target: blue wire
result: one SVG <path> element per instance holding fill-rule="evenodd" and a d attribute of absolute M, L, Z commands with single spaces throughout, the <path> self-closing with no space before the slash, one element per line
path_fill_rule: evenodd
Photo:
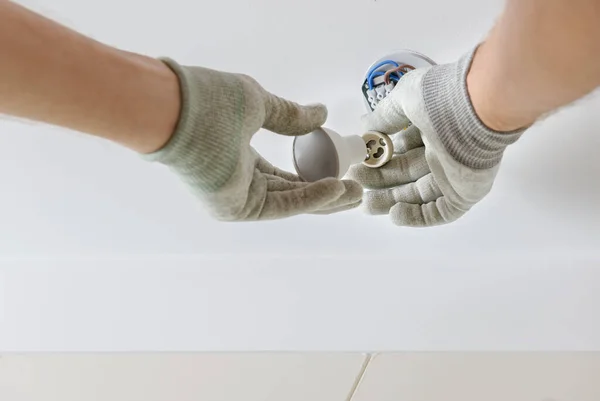
<path fill-rule="evenodd" d="M 384 75 L 384 72 L 379 71 L 375 71 L 378 69 L 386 65 L 392 64 L 394 67 L 398 67 L 400 65 L 396 62 L 391 60 L 385 60 L 378 63 L 370 69 L 367 75 L 367 80 L 369 88 L 369 89 L 373 89 L 373 79 L 378 76 Z"/>
<path fill-rule="evenodd" d="M 386 74 L 382 71 L 374 71 L 369 78 L 369 85 L 370 89 L 372 89 L 374 84 L 373 83 L 374 78 L 385 75 Z M 397 71 L 399 72 L 394 72 L 390 74 L 390 80 L 392 80 L 396 82 L 397 83 L 404 74 L 403 72 Z"/>
<path fill-rule="evenodd" d="M 404 74 L 405 73 L 401 71 L 397 71 L 390 74 L 390 79 L 395 79 L 396 81 L 397 82 Z"/>
<path fill-rule="evenodd" d="M 395 66 L 393 67 L 399 67 L 399 65 L 397 62 L 390 60 L 385 60 L 381 62 L 372 67 L 369 71 L 367 75 L 369 75 L 376 71 L 378 69 L 385 65 L 391 64 Z"/>
<path fill-rule="evenodd" d="M 385 73 L 381 71 L 374 71 L 369 75 L 368 80 L 369 89 L 373 89 L 374 84 L 373 83 L 374 78 L 385 75 Z"/>

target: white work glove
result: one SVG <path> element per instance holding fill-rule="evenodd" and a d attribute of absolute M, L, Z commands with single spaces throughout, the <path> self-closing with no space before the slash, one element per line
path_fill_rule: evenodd
<path fill-rule="evenodd" d="M 229 221 L 278 219 L 304 213 L 327 214 L 349 209 L 359 205 L 362 197 L 362 188 L 358 183 L 330 178 L 311 183 L 303 182 L 297 175 L 280 170 L 261 157 L 250 145 L 251 138 L 261 128 L 285 135 L 299 135 L 308 133 L 321 126 L 326 121 L 327 111 L 323 105 L 301 106 L 268 93 L 253 79 L 247 76 L 221 72 L 199 67 L 184 67 L 169 59 L 162 60 L 178 75 L 182 97 L 182 106 L 179 121 L 174 134 L 163 148 L 151 154 L 144 155 L 145 159 L 162 163 L 170 167 L 199 199 L 216 219 Z"/>
<path fill-rule="evenodd" d="M 365 130 L 377 131 L 390 135 L 394 134 L 395 155 L 389 163 L 378 169 L 372 169 L 362 165 L 354 165 L 347 176 L 371 190 L 364 194 L 363 206 L 370 215 L 389 214 L 391 219 L 396 225 L 417 227 L 432 226 L 450 223 L 461 217 L 489 193 L 498 170 L 503 153 L 506 147 L 518 139 L 522 131 L 502 133 L 491 130 L 480 121 L 473 108 L 467 90 L 466 79 L 474 53 L 473 51 L 455 63 L 414 70 L 404 76 L 389 96 L 378 105 L 375 111 L 364 116 L 363 121 Z"/>

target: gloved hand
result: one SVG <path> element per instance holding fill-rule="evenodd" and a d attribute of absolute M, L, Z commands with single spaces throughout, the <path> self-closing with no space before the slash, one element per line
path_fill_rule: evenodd
<path fill-rule="evenodd" d="M 478 118 L 471 103 L 466 86 L 466 79 L 474 54 L 474 50 L 455 63 L 414 70 L 404 76 L 389 96 L 380 103 L 374 111 L 363 117 L 364 129 L 394 135 L 395 157 L 380 169 L 371 169 L 362 165 L 354 165 L 347 175 L 373 191 L 365 193 L 363 205 L 369 214 L 388 214 L 396 225 L 420 227 L 445 224 L 457 220 L 488 194 L 492 187 L 505 148 L 518 139 L 523 130 L 503 133 L 490 130 Z"/>
<path fill-rule="evenodd" d="M 323 105 L 301 106 L 268 93 L 254 80 L 247 76 L 220 72 L 199 67 L 184 67 L 169 59 L 162 60 L 178 75 L 182 96 L 182 105 L 179 121 L 173 136 L 163 148 L 151 154 L 144 155 L 145 159 L 162 163 L 170 167 L 187 185 L 217 219 L 231 221 L 276 219 L 304 213 L 328 214 L 352 208 L 361 204 L 362 188 L 358 183 L 330 178 L 312 183 L 303 182 L 297 175 L 280 170 L 261 157 L 250 145 L 251 138 L 261 127 L 283 135 L 299 135 L 308 133 L 322 125 L 327 118 L 327 110 Z"/>

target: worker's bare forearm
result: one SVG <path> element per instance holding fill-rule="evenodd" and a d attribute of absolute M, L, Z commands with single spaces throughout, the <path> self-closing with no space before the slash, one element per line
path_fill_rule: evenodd
<path fill-rule="evenodd" d="M 141 152 L 150 152 L 164 144 L 174 129 L 179 110 L 179 92 L 177 78 L 164 64 L 157 60 L 125 52 L 106 46 L 36 14 L 14 3 L 0 0 L 0 46 L 2 53 L 0 60 L 0 113 L 12 115 L 65 127 L 109 139 Z"/>
<path fill-rule="evenodd" d="M 529 125 L 545 114 L 584 96 L 600 86 L 600 0 L 508 0 L 504 12 L 487 39 L 477 51 L 467 81 L 473 104 L 479 116 L 491 128 L 502 131 L 508 131 Z"/>

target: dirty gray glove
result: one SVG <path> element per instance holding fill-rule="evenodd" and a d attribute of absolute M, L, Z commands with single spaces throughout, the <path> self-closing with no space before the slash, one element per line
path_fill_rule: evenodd
<path fill-rule="evenodd" d="M 220 72 L 198 67 L 184 67 L 169 59 L 163 59 L 165 63 L 174 71 L 179 78 L 182 96 L 182 106 L 179 121 L 173 136 L 163 148 L 151 154 L 142 156 L 147 160 L 160 162 L 170 167 L 187 185 L 217 219 L 231 221 L 276 219 L 304 213 L 328 214 L 352 208 L 361 204 L 362 188 L 358 183 L 330 178 L 312 183 L 303 182 L 297 175 L 280 170 L 261 157 L 250 145 L 251 137 L 261 128 L 285 135 L 298 135 L 308 133 L 322 125 L 326 121 L 327 111 L 323 105 L 301 106 L 268 93 L 254 80 L 247 76 Z"/>
<path fill-rule="evenodd" d="M 353 166 L 348 175 L 370 190 L 364 196 L 363 206 L 369 214 L 388 214 L 396 225 L 420 227 L 445 224 L 457 220 L 488 194 L 491 189 L 505 148 L 518 139 L 522 131 L 506 133 L 492 131 L 481 122 L 474 111 L 467 90 L 466 79 L 474 53 L 474 50 L 455 63 L 415 70 L 405 75 L 389 96 L 380 103 L 374 111 L 363 118 L 365 129 L 394 135 L 396 156 L 379 170 L 360 165 Z"/>

